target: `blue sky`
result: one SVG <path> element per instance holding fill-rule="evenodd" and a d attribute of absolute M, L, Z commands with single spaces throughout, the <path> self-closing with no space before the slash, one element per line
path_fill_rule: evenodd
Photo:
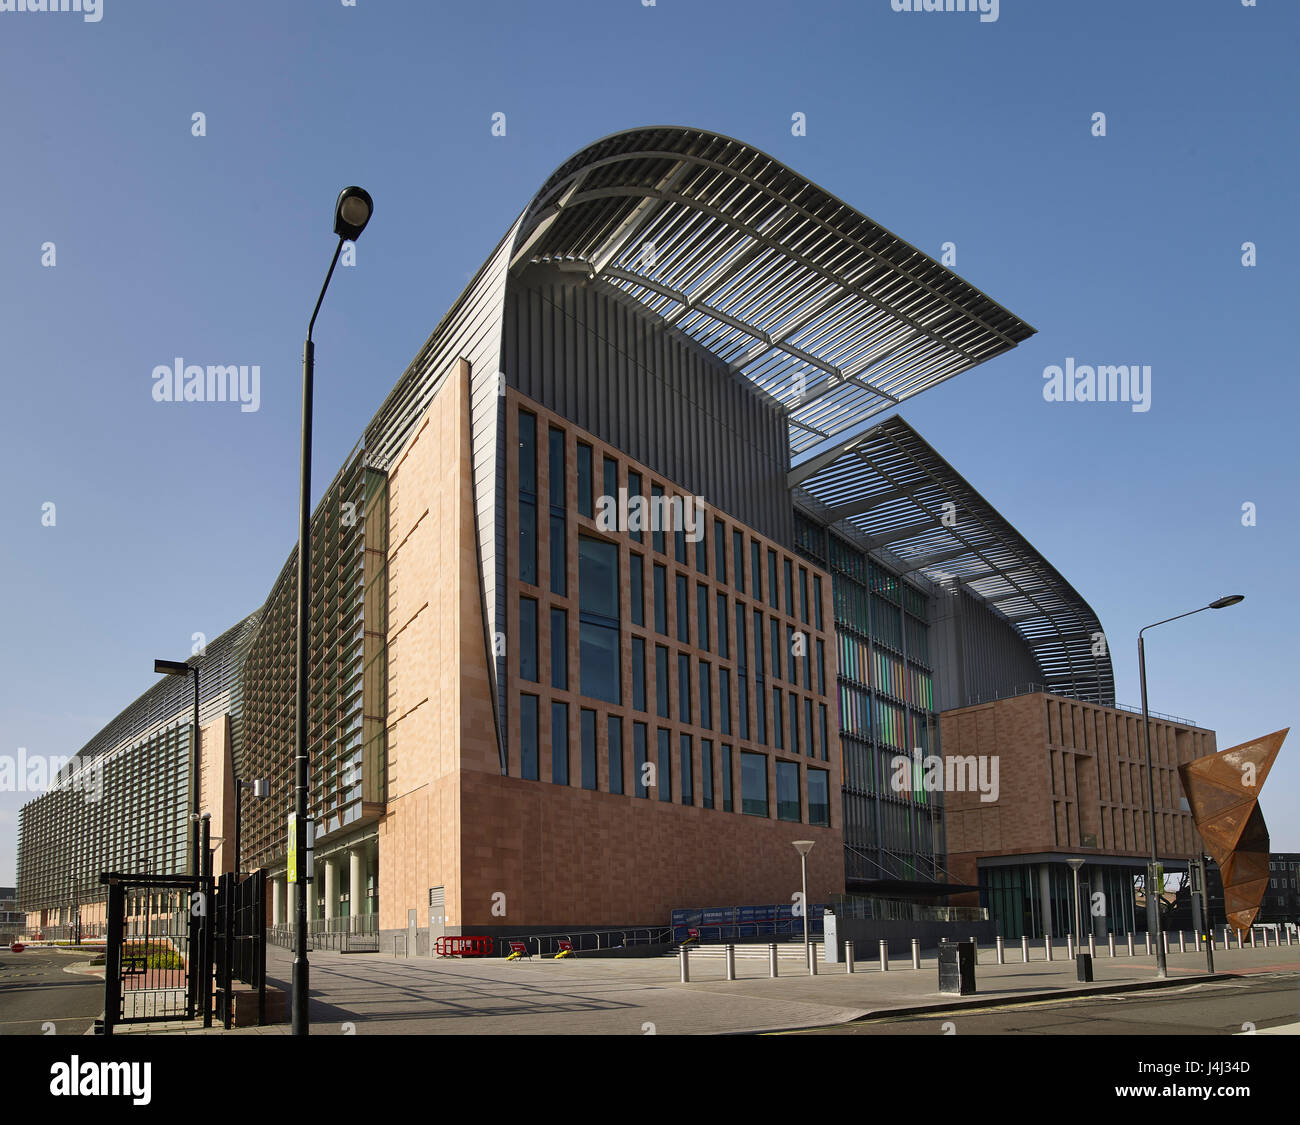
<path fill-rule="evenodd" d="M 103 16 L 0 11 L 0 140 L 9 221 L 0 252 L 0 442 L 8 485 L 0 494 L 0 582 L 9 595 L 0 677 L 0 754 L 70 754 L 152 682 L 152 658 L 188 656 L 194 632 L 213 637 L 263 601 L 295 538 L 301 340 L 332 249 L 333 197 L 347 183 L 367 186 L 377 205 L 354 266 L 336 275 L 317 329 L 315 472 L 318 494 L 428 333 L 551 170 L 594 138 L 641 124 L 683 124 L 725 132 L 769 152 L 931 255 L 955 242 L 958 272 L 1039 330 L 1028 343 L 911 401 L 900 413 L 1049 558 L 1096 609 L 1112 643 L 1119 701 L 1137 704 L 1136 635 L 1140 626 L 1239 591 L 1246 603 L 1164 627 L 1148 637 L 1151 706 L 1218 730 L 1220 748 L 1291 724 L 1295 716 L 1297 520 L 1295 348 L 1298 6 L 1279 0 L 1167 3 L 1002 1 L 996 22 L 968 13 L 897 13 L 888 0 L 800 4 L 662 1 L 441 4 L 394 0 L 177 3 L 103 0 Z M 188 362 L 261 365 L 261 408 L 154 402 L 151 370 L 180 356 Z M 1151 406 L 1045 402 L 1042 371 L 1066 362 L 1152 366 Z M 1275 850 L 1300 850 L 1300 734 L 1293 736 L 1262 796 Z M 27 795 L 0 792 L 0 883 L 12 881 L 16 811 Z M 793 113 L 807 114 L 807 136 L 791 135 Z M 1254 268 L 1241 265 L 1244 241 L 1258 246 Z M 494 112 L 506 113 L 506 136 L 491 136 Z M 1106 137 L 1091 135 L 1096 111 L 1107 114 Z M 206 114 L 206 137 L 192 136 L 193 113 Z M 55 243 L 56 266 L 42 267 L 43 243 Z M 43 504 L 55 503 L 55 526 L 42 526 Z"/>

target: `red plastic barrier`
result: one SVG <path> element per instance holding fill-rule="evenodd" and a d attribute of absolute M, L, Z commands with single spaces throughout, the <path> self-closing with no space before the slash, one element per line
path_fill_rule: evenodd
<path fill-rule="evenodd" d="M 439 956 L 491 956 L 495 951 L 495 942 L 492 937 L 471 935 L 440 936 L 435 943 L 435 953 Z"/>

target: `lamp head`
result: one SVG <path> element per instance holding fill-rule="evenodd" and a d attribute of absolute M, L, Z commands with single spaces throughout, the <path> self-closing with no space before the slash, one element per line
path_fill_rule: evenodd
<path fill-rule="evenodd" d="M 1240 603 L 1244 600 L 1244 595 L 1236 594 L 1222 597 L 1210 603 L 1208 608 L 1215 609 L 1219 609 Z"/>
<path fill-rule="evenodd" d="M 358 186 L 349 186 L 341 191 L 336 202 L 334 228 L 335 234 L 344 239 L 355 241 L 366 227 L 373 212 L 373 202 L 368 192 Z"/>

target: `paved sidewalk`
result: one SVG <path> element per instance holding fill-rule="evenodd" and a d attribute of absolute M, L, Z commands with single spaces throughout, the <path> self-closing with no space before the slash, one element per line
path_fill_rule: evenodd
<path fill-rule="evenodd" d="M 1017 948 L 1007 951 L 1008 965 L 996 966 L 992 949 L 983 949 L 976 972 L 977 996 L 940 996 L 935 956 L 924 957 L 918 972 L 906 958 L 885 972 L 872 962 L 850 976 L 843 965 L 821 965 L 815 977 L 782 963 L 778 979 L 768 978 L 766 963 L 737 959 L 737 981 L 726 981 L 722 959 L 698 958 L 692 965 L 692 983 L 680 984 L 678 961 L 667 958 L 532 960 L 512 964 L 501 960 L 407 959 L 381 955 L 320 952 L 311 954 L 312 1034 L 730 1034 L 832 1025 L 873 1016 L 954 1009 L 1099 992 L 1158 987 L 1186 988 L 1208 980 L 1203 953 L 1169 953 L 1169 980 L 1156 982 L 1153 957 L 1097 956 L 1093 985 L 1078 985 L 1073 962 L 1033 960 L 1023 965 Z M 1221 973 L 1300 972 L 1300 946 L 1215 951 L 1216 969 Z M 288 1034 L 289 1025 L 231 1030 L 173 1023 L 121 1026 L 118 1034 Z M 268 977 L 287 991 L 291 974 L 291 954 L 277 947 L 268 947 Z"/>

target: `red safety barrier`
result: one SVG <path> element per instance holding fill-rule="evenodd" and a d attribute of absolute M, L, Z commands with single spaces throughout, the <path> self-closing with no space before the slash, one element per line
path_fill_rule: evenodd
<path fill-rule="evenodd" d="M 435 953 L 439 956 L 491 956 L 495 951 L 495 940 L 488 936 L 456 935 L 439 937 L 435 943 Z"/>

